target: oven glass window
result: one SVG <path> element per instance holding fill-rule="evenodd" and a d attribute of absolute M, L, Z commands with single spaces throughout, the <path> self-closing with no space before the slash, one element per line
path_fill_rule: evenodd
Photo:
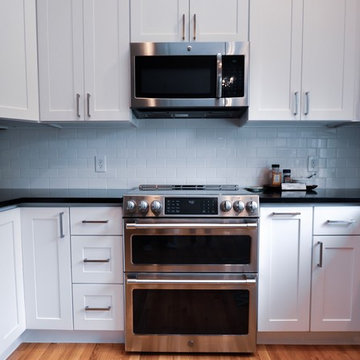
<path fill-rule="evenodd" d="M 251 246 L 251 237 L 248 235 L 210 235 L 204 236 L 192 235 L 181 235 L 175 236 L 163 235 L 134 235 L 132 238 L 132 260 L 133 264 L 157 264 L 161 265 L 174 264 L 178 265 L 199 264 L 250 264 Z"/>
<path fill-rule="evenodd" d="M 228 335 L 243 335 L 248 334 L 249 312 L 249 290 L 153 290 L 135 289 L 133 292 L 133 329 L 135 334 L 175 334 Z"/>
<path fill-rule="evenodd" d="M 139 56 L 135 58 L 135 79 L 136 97 L 151 98 L 214 98 L 216 94 L 216 56 Z"/>

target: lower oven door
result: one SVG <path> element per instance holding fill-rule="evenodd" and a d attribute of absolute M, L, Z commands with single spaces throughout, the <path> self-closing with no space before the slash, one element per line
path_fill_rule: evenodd
<path fill-rule="evenodd" d="M 167 352 L 255 352 L 256 343 L 257 274 L 144 274 L 126 274 L 126 322 L 125 345 L 126 351 Z"/>

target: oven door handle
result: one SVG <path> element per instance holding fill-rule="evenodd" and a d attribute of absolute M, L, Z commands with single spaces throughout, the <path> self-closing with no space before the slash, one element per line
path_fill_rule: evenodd
<path fill-rule="evenodd" d="M 179 223 L 175 224 L 171 223 L 146 224 L 145 224 L 130 223 L 126 224 L 126 229 L 184 229 L 204 228 L 217 229 L 233 229 L 242 228 L 240 229 L 247 228 L 257 228 L 257 223 L 232 224 L 217 224 L 195 223 Z"/>
<path fill-rule="evenodd" d="M 218 280 L 212 279 L 203 280 L 193 279 L 195 280 L 187 279 L 126 279 L 127 284 L 146 284 L 150 285 L 161 284 L 255 284 L 257 279 L 244 279 L 240 280 L 224 279 L 216 279 Z"/>

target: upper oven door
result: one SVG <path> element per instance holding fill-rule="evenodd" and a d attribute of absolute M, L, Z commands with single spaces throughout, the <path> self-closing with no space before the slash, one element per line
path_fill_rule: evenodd
<path fill-rule="evenodd" d="M 160 219 L 125 219 L 125 272 L 132 272 L 257 272 L 258 220 L 254 218 L 246 219 L 206 219 L 202 218 Z"/>
<path fill-rule="evenodd" d="M 131 43 L 131 52 L 132 96 L 131 102 L 132 108 L 145 108 L 158 107 L 162 108 L 175 107 L 207 107 L 246 106 L 248 51 L 248 43 Z"/>

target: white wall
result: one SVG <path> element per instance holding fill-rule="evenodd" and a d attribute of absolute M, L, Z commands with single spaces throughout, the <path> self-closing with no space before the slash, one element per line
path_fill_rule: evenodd
<path fill-rule="evenodd" d="M 282 168 L 291 168 L 293 175 L 300 177 L 307 176 L 307 157 L 311 155 L 319 159 L 319 172 L 314 182 L 325 188 L 360 188 L 360 128 L 355 126 L 329 129 L 325 126 L 305 126 L 298 123 L 250 125 L 240 127 L 223 120 L 184 121 L 180 123 L 173 120 L 146 120 L 137 129 L 99 128 L 54 129 L 45 126 L 34 128 L 18 128 L 0 131 L 0 188 L 129 188 L 144 183 L 209 183 L 231 183 L 243 186 L 264 184 L 267 180 L 267 173 L 272 163 L 279 163 Z M 107 156 L 107 172 L 103 174 L 94 172 L 94 156 L 98 154 Z"/>

